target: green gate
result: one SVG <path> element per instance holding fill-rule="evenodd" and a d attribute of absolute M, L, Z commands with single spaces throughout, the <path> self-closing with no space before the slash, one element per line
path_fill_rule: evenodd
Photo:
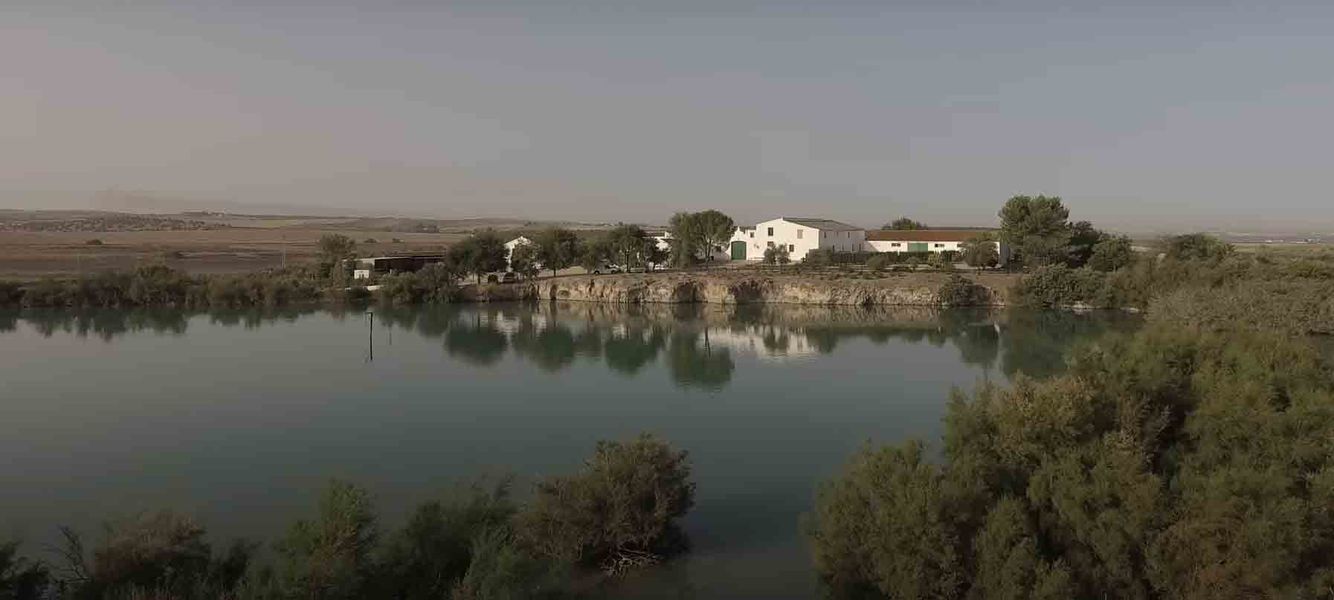
<path fill-rule="evenodd" d="M 922 242 L 909 242 L 908 247 L 908 252 L 925 252 L 929 251 L 928 243 Z"/>
<path fill-rule="evenodd" d="M 731 260 L 746 260 L 746 242 L 742 241 L 733 241 L 731 244 Z"/>

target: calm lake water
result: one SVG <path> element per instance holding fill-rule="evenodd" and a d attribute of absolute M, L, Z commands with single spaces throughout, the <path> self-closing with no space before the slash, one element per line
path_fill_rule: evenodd
<path fill-rule="evenodd" d="M 375 311 L 374 320 L 359 311 L 221 312 L 132 311 L 0 313 L 0 534 L 21 534 L 32 549 L 66 523 L 93 535 L 103 520 L 168 507 L 198 516 L 218 542 L 237 537 L 272 540 L 294 518 L 312 511 L 314 499 L 330 477 L 350 480 L 370 488 L 386 523 L 392 525 L 413 506 L 452 484 L 485 475 L 514 474 L 520 494 L 535 477 L 576 470 L 598 440 L 652 432 L 691 452 L 698 489 L 696 506 L 684 524 L 694 549 L 687 558 L 623 584 L 613 595 L 670 598 L 709 597 L 810 598 L 819 595 L 798 521 L 810 509 L 816 487 L 865 441 L 896 442 L 913 437 L 936 442 L 950 389 L 1009 379 L 1021 371 L 1039 377 L 1058 373 L 1069 347 L 1104 331 L 1134 327 L 1130 318 L 1049 313 L 754 307 L 547 305 L 518 304 Z"/>

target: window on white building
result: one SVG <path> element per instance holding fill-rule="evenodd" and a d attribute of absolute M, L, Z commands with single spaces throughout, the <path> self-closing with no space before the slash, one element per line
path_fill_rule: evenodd
<path fill-rule="evenodd" d="M 767 230 L 767 235 L 771 238 L 774 234 L 774 228 L 772 227 L 768 227 Z"/>
<path fill-rule="evenodd" d="M 898 242 L 893 242 L 891 245 L 891 247 L 895 247 L 895 248 L 903 246 L 902 245 L 902 244 Z"/>
<path fill-rule="evenodd" d="M 796 234 L 797 239 L 803 239 L 803 235 L 804 231 L 799 229 L 796 232 L 797 236 Z"/>
<path fill-rule="evenodd" d="M 789 244 L 788 247 L 789 252 L 795 252 L 795 245 L 793 244 Z"/>
<path fill-rule="evenodd" d="M 942 248 L 946 245 L 942 243 L 936 243 L 935 242 L 934 247 L 938 248 Z"/>

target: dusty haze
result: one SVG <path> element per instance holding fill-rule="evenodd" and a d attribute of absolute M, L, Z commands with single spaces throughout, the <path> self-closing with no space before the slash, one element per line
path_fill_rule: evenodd
<path fill-rule="evenodd" d="M 187 204 L 270 207 L 298 212 L 661 222 L 673 211 L 717 207 L 746 222 L 781 214 L 823 216 L 873 226 L 900 215 L 953 224 L 990 225 L 1003 198 L 1016 193 L 1060 194 L 1079 217 L 1122 229 L 1215 228 L 1334 230 L 1334 68 L 1334 8 L 1318 3 L 1275 1 L 1255 10 L 1230 3 L 1182 2 L 1085 10 L 1091 3 L 1008 1 L 1005 12 L 973 2 L 615 2 L 445 2 L 283 3 L 235 2 L 107 3 L 16 0 L 0 11 L 0 207 L 83 207 L 101 190 L 145 190 Z"/>

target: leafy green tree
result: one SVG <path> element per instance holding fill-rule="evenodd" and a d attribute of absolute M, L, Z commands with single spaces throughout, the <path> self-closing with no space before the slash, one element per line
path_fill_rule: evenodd
<path fill-rule="evenodd" d="M 1089 221 L 1079 221 L 1070 225 L 1069 231 L 1068 254 L 1067 264 L 1072 267 L 1082 267 L 1089 261 L 1094 251 L 1095 246 L 1100 242 L 1109 237 L 1106 233 L 1093 227 Z"/>
<path fill-rule="evenodd" d="M 668 263 L 670 256 L 670 251 L 660 247 L 657 240 L 652 238 L 647 238 L 644 240 L 643 261 L 650 266 L 657 267 Z"/>
<path fill-rule="evenodd" d="M 1134 261 L 1134 253 L 1130 238 L 1125 236 L 1113 236 L 1109 235 L 1098 241 L 1093 247 L 1086 266 L 1091 269 L 1104 272 L 1111 272 L 1128 266 Z"/>
<path fill-rule="evenodd" d="M 608 232 L 606 239 L 611 256 L 624 270 L 644 266 L 646 249 L 649 243 L 653 243 L 644 230 L 636 225 L 622 224 Z"/>
<path fill-rule="evenodd" d="M 1026 266 L 1033 267 L 1066 262 L 1067 249 L 1070 239 L 1069 210 L 1063 206 L 1060 197 L 1034 196 L 1013 196 L 998 213 L 1002 221 L 1000 233 L 1000 239 L 1010 245 L 1016 258 Z"/>
<path fill-rule="evenodd" d="M 576 264 L 580 255 L 580 248 L 579 239 L 573 231 L 561 228 L 549 228 L 540 232 L 535 236 L 534 243 L 537 251 L 536 256 L 536 262 L 546 269 L 550 270 L 554 277 L 559 270 L 568 268 Z"/>
<path fill-rule="evenodd" d="M 505 270 L 508 265 L 504 242 L 498 234 L 490 229 L 473 235 L 449 247 L 448 260 L 463 272 L 474 275 L 478 284 L 482 283 L 482 278 L 491 273 Z"/>
<path fill-rule="evenodd" d="M 540 264 L 538 260 L 539 250 L 535 244 L 522 244 L 515 247 L 512 252 L 509 261 L 510 269 L 521 276 L 530 279 L 536 276 L 539 272 Z"/>
<path fill-rule="evenodd" d="M 669 257 L 673 267 L 682 268 L 691 266 L 702 260 L 711 261 L 715 253 L 723 251 L 736 230 L 736 225 L 732 218 L 716 210 L 707 210 L 702 212 L 690 213 L 682 212 L 674 214 L 669 223 L 672 250 Z"/>
<path fill-rule="evenodd" d="M 586 241 L 582 246 L 578 261 L 580 266 L 589 273 L 599 270 L 605 266 L 612 256 L 612 251 L 607 237 L 603 235 Z"/>
<path fill-rule="evenodd" d="M 697 223 L 698 230 L 706 261 L 712 261 L 715 253 L 725 250 L 736 229 L 736 225 L 732 218 L 716 210 L 709 209 L 695 214 L 694 218 Z"/>
<path fill-rule="evenodd" d="M 982 236 L 978 236 L 965 241 L 961 245 L 960 258 L 968 265 L 975 268 L 993 268 L 999 265 L 1000 258 L 996 243 Z"/>
<path fill-rule="evenodd" d="M 670 243 L 669 261 L 673 268 L 686 268 L 698 264 L 704 236 L 696 213 L 678 212 L 672 216 L 669 222 Z"/>
<path fill-rule="evenodd" d="M 930 228 L 926 224 L 919 222 L 907 217 L 902 217 L 882 226 L 881 230 L 925 230 Z"/>
<path fill-rule="evenodd" d="M 348 260 L 356 257 L 356 242 L 350 237 L 339 234 L 323 234 L 318 241 L 318 251 L 319 263 L 323 271 L 328 275 L 338 269 Z"/>

